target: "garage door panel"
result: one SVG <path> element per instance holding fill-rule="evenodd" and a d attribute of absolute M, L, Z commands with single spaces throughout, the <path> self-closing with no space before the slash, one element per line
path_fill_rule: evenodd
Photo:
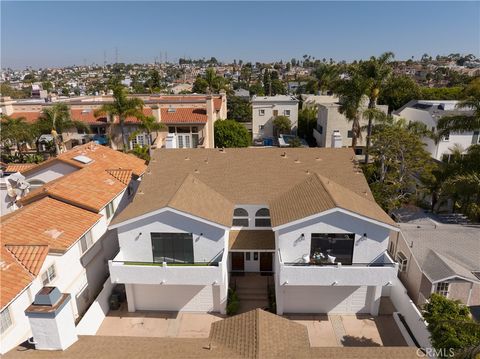
<path fill-rule="evenodd" d="M 192 311 L 205 312 L 218 310 L 218 308 L 214 308 L 214 286 L 208 286 L 163 285 L 133 285 L 135 305 L 137 310 L 151 310 L 174 311 Z"/>
<path fill-rule="evenodd" d="M 370 312 L 368 287 L 364 286 L 359 287 L 347 286 L 336 287 L 318 286 L 313 287 L 305 286 L 294 286 L 290 287 L 286 287 L 284 293 L 284 313 L 333 313 L 343 314 L 366 313 Z"/>

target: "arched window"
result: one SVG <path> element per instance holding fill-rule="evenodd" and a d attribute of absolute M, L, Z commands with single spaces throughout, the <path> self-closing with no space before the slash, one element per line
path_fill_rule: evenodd
<path fill-rule="evenodd" d="M 241 208 L 237 208 L 235 209 L 234 209 L 232 226 L 233 225 L 234 226 L 248 227 L 249 225 L 249 220 L 248 213 L 245 209 Z"/>
<path fill-rule="evenodd" d="M 255 227 L 271 227 L 270 213 L 268 208 L 261 208 L 256 212 L 255 217 Z"/>
<path fill-rule="evenodd" d="M 45 183 L 44 181 L 37 179 L 33 179 L 27 182 L 30 184 L 30 188 L 33 189 L 43 186 Z"/>

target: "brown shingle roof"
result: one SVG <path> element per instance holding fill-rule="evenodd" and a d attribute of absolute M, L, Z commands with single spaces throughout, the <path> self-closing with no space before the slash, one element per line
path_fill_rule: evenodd
<path fill-rule="evenodd" d="M 260 309 L 256 309 L 239 315 L 216 322 L 211 325 L 210 340 L 214 343 L 221 345 L 233 350 L 242 356 L 248 358 L 288 358 L 307 357 L 309 352 L 310 347 L 307 329 L 305 326 Z"/>
<path fill-rule="evenodd" d="M 262 250 L 275 249 L 275 239 L 274 232 L 270 230 L 230 230 L 229 235 L 229 249 L 238 250 Z"/>
<path fill-rule="evenodd" d="M 36 276 L 39 272 L 48 253 L 49 248 L 48 245 L 6 245 L 6 247 L 10 252 L 31 274 Z"/>
<path fill-rule="evenodd" d="M 3 308 L 10 302 L 23 290 L 30 284 L 33 279 L 33 277 L 14 257 L 3 245 L 0 248 L 0 278 L 1 282 L 0 295 L 0 308 Z"/>
<path fill-rule="evenodd" d="M 270 209 L 272 220 L 272 226 L 275 227 L 287 223 L 335 208 L 342 208 L 369 218 L 377 220 L 391 225 L 396 226 L 395 222 L 373 201 L 361 196 L 329 179 L 318 174 L 314 173 L 300 183 L 270 202 Z"/>
<path fill-rule="evenodd" d="M 2 245 L 10 245 L 14 246 L 23 245 L 48 245 L 51 250 L 63 252 L 67 249 L 95 224 L 101 217 L 100 215 L 56 200 L 48 197 L 45 197 L 10 214 L 6 217 L 3 217 L 0 225 L 1 231 L 1 241 Z"/>
<path fill-rule="evenodd" d="M 214 191 L 235 205 L 252 204 L 277 206 L 278 210 L 272 213 L 272 224 L 289 222 L 291 216 L 297 218 L 318 212 L 324 208 L 342 207 L 392 225 L 391 220 L 380 208 L 374 200 L 365 178 L 355 162 L 354 154 L 351 149 L 315 148 L 293 148 L 289 149 L 269 148 L 230 148 L 223 151 L 216 149 L 156 149 L 149 166 L 151 175 L 145 176 L 138 191 L 145 194 L 136 197 L 118 217 L 113 220 L 112 224 L 117 224 L 164 207 L 177 192 L 188 174 L 205 183 Z M 333 184 L 326 186 L 302 182 L 318 173 Z M 300 188 L 298 196 L 285 195 L 291 201 L 297 202 L 295 206 L 287 201 L 276 200 L 284 193 L 293 190 L 296 185 L 309 187 L 304 189 Z M 182 210 L 186 212 L 198 204 L 185 196 Z M 300 202 L 305 201 L 311 202 L 310 186 L 315 192 L 320 204 L 312 203 L 308 206 Z M 348 198 L 353 198 L 360 203 L 348 204 Z M 296 209 L 290 213 L 286 208 L 290 207 Z M 279 220 L 274 218 L 279 215 Z"/>

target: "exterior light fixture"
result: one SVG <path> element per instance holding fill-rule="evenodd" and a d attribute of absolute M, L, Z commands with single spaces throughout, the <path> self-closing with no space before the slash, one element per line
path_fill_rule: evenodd
<path fill-rule="evenodd" d="M 339 284 L 338 283 L 338 281 L 334 281 L 332 284 L 332 286 Z"/>

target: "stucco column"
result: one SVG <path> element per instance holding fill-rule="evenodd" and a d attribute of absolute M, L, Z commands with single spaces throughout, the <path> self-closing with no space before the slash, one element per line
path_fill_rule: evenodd
<path fill-rule="evenodd" d="M 370 314 L 374 316 L 378 316 L 380 304 L 382 290 L 382 286 L 373 286 L 369 289 L 372 290 L 371 299 L 371 305 Z"/>
<path fill-rule="evenodd" d="M 206 131 L 207 132 L 205 138 L 204 145 L 205 143 L 205 148 L 214 148 L 214 123 L 216 120 L 215 115 L 215 111 L 213 98 L 210 94 L 206 99 L 207 124 L 205 125 Z"/>
<path fill-rule="evenodd" d="M 126 294 L 128 307 L 128 311 L 131 312 L 135 312 L 136 308 L 135 307 L 135 303 L 133 285 L 131 284 L 125 284 Z"/>

